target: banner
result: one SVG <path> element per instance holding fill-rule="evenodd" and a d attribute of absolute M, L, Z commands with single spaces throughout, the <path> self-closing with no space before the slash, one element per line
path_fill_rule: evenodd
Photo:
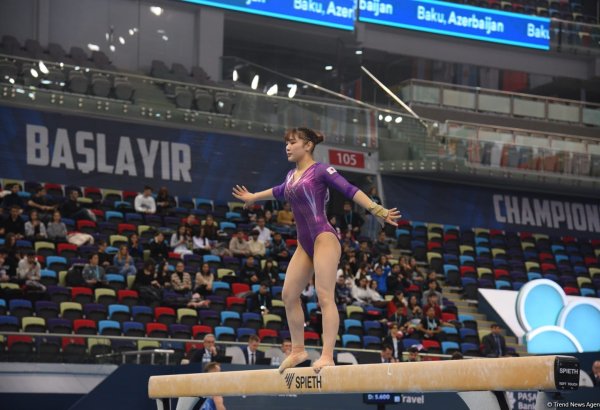
<path fill-rule="evenodd" d="M 147 184 L 156 189 L 166 185 L 172 194 L 232 201 L 231 188 L 236 184 L 243 184 L 251 190 L 262 190 L 281 183 L 292 166 L 286 159 L 284 142 L 137 124 L 0 106 L 0 178 L 100 187 L 124 190 L 139 191 Z"/>
<path fill-rule="evenodd" d="M 387 3 L 358 0 L 359 4 L 359 21 L 370 23 L 469 39 L 544 50 L 550 50 L 550 19 L 546 18 L 460 4 L 431 0 L 398 0 L 392 4 Z"/>
<path fill-rule="evenodd" d="M 478 227 L 498 229 L 509 231 L 527 231 L 558 236 L 569 235 L 580 237 L 597 237 L 600 232 L 600 200 L 594 199 L 539 194 L 516 191 L 455 184 L 393 176 L 382 176 L 387 207 L 398 207 L 404 218 L 412 220 L 459 225 L 466 228 Z"/>
<path fill-rule="evenodd" d="M 209 6 L 258 15 L 335 28 L 339 29 L 350 30 L 354 30 L 355 10 L 355 0 L 338 0 L 334 1 L 328 0 L 218 0 L 214 1 L 206 0 L 181 0 L 186 2 L 201 5 Z"/>

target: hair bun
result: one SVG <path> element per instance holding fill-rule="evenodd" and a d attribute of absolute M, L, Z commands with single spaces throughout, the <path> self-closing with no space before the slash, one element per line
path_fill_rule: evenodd
<path fill-rule="evenodd" d="M 320 143 L 324 141 L 324 136 L 321 132 L 315 131 L 315 145 Z"/>

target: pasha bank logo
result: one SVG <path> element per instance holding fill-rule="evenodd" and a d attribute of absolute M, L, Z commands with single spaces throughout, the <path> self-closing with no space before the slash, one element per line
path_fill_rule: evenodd
<path fill-rule="evenodd" d="M 516 308 L 517 319 L 525 333 L 525 340 L 528 353 L 539 354 L 596 352 L 600 351 L 600 309 L 594 304 L 581 298 L 568 300 L 562 288 L 555 282 L 548 279 L 538 279 L 526 283 L 521 289 L 517 297 Z"/>

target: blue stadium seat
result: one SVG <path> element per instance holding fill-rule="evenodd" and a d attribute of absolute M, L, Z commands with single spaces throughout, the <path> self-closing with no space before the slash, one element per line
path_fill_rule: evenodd
<path fill-rule="evenodd" d="M 342 343 L 343 347 L 352 347 L 348 345 L 351 343 L 361 349 L 362 345 L 361 337 L 357 335 L 349 334 L 343 334 L 342 337 Z"/>
<path fill-rule="evenodd" d="M 441 341 L 442 351 L 445 354 L 451 354 L 453 350 L 454 351 L 460 351 L 460 346 L 457 342 L 447 341 L 443 341 L 442 343 Z"/>

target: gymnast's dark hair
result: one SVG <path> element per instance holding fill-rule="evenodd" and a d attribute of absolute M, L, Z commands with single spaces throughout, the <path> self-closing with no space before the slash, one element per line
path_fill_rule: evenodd
<path fill-rule="evenodd" d="M 286 131 L 284 138 L 286 142 L 293 137 L 304 140 L 304 141 L 313 143 L 313 146 L 311 152 L 314 151 L 315 146 L 320 143 L 324 140 L 324 135 L 321 133 L 312 129 L 304 127 L 299 127 L 297 128 L 293 128 Z"/>

